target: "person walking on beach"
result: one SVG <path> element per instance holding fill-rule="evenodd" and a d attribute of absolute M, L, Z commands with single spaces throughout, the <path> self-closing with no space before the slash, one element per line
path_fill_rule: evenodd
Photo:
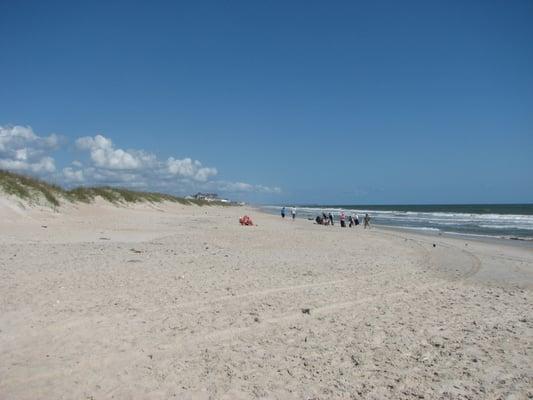
<path fill-rule="evenodd" d="M 370 220 L 371 218 L 368 213 L 366 215 L 365 213 L 364 222 L 364 229 L 366 229 L 368 227 L 370 230 Z"/>
<path fill-rule="evenodd" d="M 353 227 L 354 227 L 358 225 L 357 216 L 355 213 L 352 213 L 352 221 Z"/>
<path fill-rule="evenodd" d="M 281 216 L 284 220 L 285 216 L 285 207 L 282 207 L 281 212 Z"/>
<path fill-rule="evenodd" d="M 296 211 L 294 207 L 293 206 L 291 210 L 292 215 L 292 219 L 294 222 L 296 215 Z"/>
<path fill-rule="evenodd" d="M 354 218 L 355 222 L 355 226 L 359 225 L 360 222 L 359 221 L 358 215 L 356 213 Z"/>
<path fill-rule="evenodd" d="M 340 218 L 340 224 L 342 228 L 346 227 L 345 220 L 345 214 L 346 213 L 342 212 L 340 214 L 339 220 Z"/>
<path fill-rule="evenodd" d="M 331 212 L 329 212 L 328 215 L 329 221 L 332 226 L 334 225 L 334 221 L 333 216 Z"/>

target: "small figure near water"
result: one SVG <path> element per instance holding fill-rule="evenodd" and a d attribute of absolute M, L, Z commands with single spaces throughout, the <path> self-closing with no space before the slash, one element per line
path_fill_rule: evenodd
<path fill-rule="evenodd" d="M 341 212 L 339 218 L 341 227 L 346 227 L 345 218 L 345 213 L 343 212 Z"/>
<path fill-rule="evenodd" d="M 285 207 L 282 207 L 281 212 L 281 217 L 284 218 L 285 218 Z"/>
<path fill-rule="evenodd" d="M 358 224 L 357 219 L 357 215 L 354 213 L 352 213 L 351 218 L 351 227 L 356 227 Z"/>
<path fill-rule="evenodd" d="M 328 225 L 333 224 L 333 218 L 330 212 L 329 215 L 324 212 L 322 212 L 322 214 L 317 216 L 314 221 L 318 224 L 323 225 Z"/>
<path fill-rule="evenodd" d="M 368 227 L 370 230 L 370 220 L 371 218 L 368 213 L 366 214 L 365 215 L 363 222 L 364 220 L 364 229 L 366 229 Z"/>
<path fill-rule="evenodd" d="M 291 211 L 292 216 L 292 220 L 294 221 L 296 216 L 296 210 L 293 206 L 292 208 Z"/>

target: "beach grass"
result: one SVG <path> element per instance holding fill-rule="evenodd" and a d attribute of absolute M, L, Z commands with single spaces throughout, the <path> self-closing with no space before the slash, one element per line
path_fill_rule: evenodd
<path fill-rule="evenodd" d="M 91 203 L 98 197 L 114 204 L 142 203 L 147 202 L 151 203 L 172 202 L 187 205 L 207 206 L 214 205 L 228 205 L 228 203 L 185 198 L 163 193 L 139 191 L 123 188 L 118 188 L 107 186 L 83 187 L 78 187 L 68 190 L 58 186 L 33 177 L 4 170 L 0 170 L 0 189 L 6 193 L 30 202 L 36 202 L 44 198 L 48 204 L 55 207 L 60 206 L 62 200 L 73 202 Z"/>
<path fill-rule="evenodd" d="M 44 197 L 48 203 L 54 206 L 59 206 L 60 204 L 59 197 L 65 192 L 62 188 L 54 184 L 48 183 L 33 177 L 2 170 L 0 170 L 0 187 L 7 193 L 13 195 L 22 199 L 31 201 L 36 199 L 40 196 Z"/>

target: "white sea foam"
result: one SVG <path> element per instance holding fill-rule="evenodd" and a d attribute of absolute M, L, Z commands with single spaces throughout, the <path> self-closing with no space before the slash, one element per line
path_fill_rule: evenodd
<path fill-rule="evenodd" d="M 297 212 L 299 216 L 312 218 L 323 213 L 332 213 L 336 219 L 342 211 L 348 215 L 358 214 L 360 218 L 368 213 L 372 218 L 372 222 L 379 225 L 399 227 L 411 229 L 448 232 L 462 234 L 471 234 L 495 237 L 533 237 L 533 215 L 489 213 L 491 214 L 435 211 L 435 212 L 411 210 L 372 210 L 364 208 L 318 207 L 298 207 Z M 267 206 L 269 210 L 279 210 L 280 206 Z"/>
<path fill-rule="evenodd" d="M 518 229 L 529 230 L 533 230 L 533 226 L 531 225 L 496 225 L 483 224 L 478 226 L 482 228 L 497 229 Z"/>
<path fill-rule="evenodd" d="M 380 225 L 384 227 L 394 228 L 398 228 L 412 230 L 422 231 L 426 231 L 441 232 L 441 230 L 437 228 L 425 227 L 417 227 L 403 226 L 397 227 L 399 226 L 385 225 Z"/>

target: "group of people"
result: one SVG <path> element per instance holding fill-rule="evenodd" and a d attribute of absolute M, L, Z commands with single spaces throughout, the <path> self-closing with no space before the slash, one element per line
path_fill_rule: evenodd
<path fill-rule="evenodd" d="M 348 227 L 354 227 L 360 224 L 359 216 L 354 213 L 348 216 L 342 211 L 339 215 L 339 222 L 341 227 L 346 227 L 346 221 L 348 221 Z M 318 215 L 315 219 L 315 223 L 322 225 L 334 225 L 334 218 L 331 212 L 327 214 L 323 211 L 322 215 Z M 370 228 L 370 220 L 371 218 L 367 212 L 363 219 L 364 228 Z"/>
<path fill-rule="evenodd" d="M 339 215 L 339 221 L 341 227 L 346 227 L 346 221 L 348 221 L 348 227 L 354 227 L 360 224 L 359 216 L 355 212 L 347 217 L 343 210 Z M 334 225 L 334 218 L 331 212 L 327 214 L 323 211 L 322 215 L 318 215 L 315 219 L 315 223 L 322 225 Z M 363 224 L 365 229 L 370 227 L 370 222 L 371 218 L 367 212 L 363 219 Z M 296 217 L 296 209 L 292 206 L 290 213 L 293 221 Z M 284 219 L 287 213 L 286 211 L 286 207 L 282 207 L 281 212 L 281 217 Z"/>

